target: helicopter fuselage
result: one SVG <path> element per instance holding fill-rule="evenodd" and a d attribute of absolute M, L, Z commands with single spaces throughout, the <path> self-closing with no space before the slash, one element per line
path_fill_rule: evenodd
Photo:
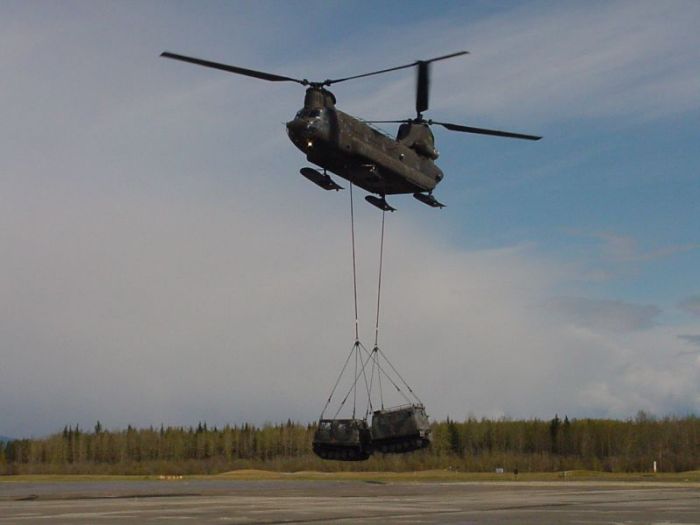
<path fill-rule="evenodd" d="M 308 88 L 304 106 L 286 126 L 290 139 L 306 156 L 309 161 L 345 179 L 369 192 L 380 195 L 431 192 L 444 176 L 442 172 L 433 161 L 438 155 L 434 148 L 432 134 L 426 124 L 416 123 L 405 124 L 400 128 L 398 138 L 394 139 L 366 123 L 335 108 L 335 97 L 326 89 Z"/>

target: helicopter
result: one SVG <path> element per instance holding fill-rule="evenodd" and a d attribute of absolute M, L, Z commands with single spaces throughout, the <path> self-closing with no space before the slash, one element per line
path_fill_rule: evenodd
<path fill-rule="evenodd" d="M 540 140 L 540 136 L 467 126 L 424 119 L 423 114 L 429 106 L 430 67 L 432 63 L 468 54 L 464 51 L 358 75 L 320 81 L 312 81 L 264 72 L 173 53 L 161 52 L 162 57 L 273 82 L 294 82 L 306 87 L 304 105 L 286 125 L 288 135 L 293 144 L 306 155 L 308 161 L 320 167 L 322 171 L 308 167 L 301 168 L 300 174 L 325 190 L 339 190 L 344 189 L 329 176 L 329 171 L 372 194 L 365 197 L 368 202 L 384 211 L 396 211 L 386 200 L 386 195 L 411 194 L 422 203 L 435 208 L 441 208 L 445 206 L 431 194 L 445 175 L 435 163 L 438 153 L 430 126 L 435 125 L 454 131 L 528 140 Z M 336 96 L 326 87 L 342 82 L 414 67 L 417 71 L 415 110 L 416 118 L 390 121 L 367 121 L 352 116 L 336 108 Z M 400 123 L 395 139 L 372 126 L 379 123 Z"/>

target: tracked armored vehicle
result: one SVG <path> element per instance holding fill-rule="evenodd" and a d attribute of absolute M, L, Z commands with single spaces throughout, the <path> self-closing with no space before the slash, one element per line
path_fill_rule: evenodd
<path fill-rule="evenodd" d="M 323 459 L 347 461 L 359 461 L 368 459 L 372 452 L 370 431 L 366 421 L 361 419 L 321 419 L 314 435 L 313 444 L 313 452 Z"/>
<path fill-rule="evenodd" d="M 403 453 L 426 448 L 430 443 L 430 425 L 423 404 L 412 404 L 384 410 L 378 410 L 373 413 L 370 433 L 373 450 L 385 453 Z"/>

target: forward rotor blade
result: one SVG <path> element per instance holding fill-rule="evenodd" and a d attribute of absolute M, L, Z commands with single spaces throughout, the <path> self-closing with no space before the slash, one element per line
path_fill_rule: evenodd
<path fill-rule="evenodd" d="M 324 85 L 328 85 L 353 79 L 362 78 L 370 76 L 389 72 L 412 67 L 419 65 L 422 63 L 428 64 L 428 63 L 447 59 L 470 53 L 467 51 L 462 51 L 454 53 L 422 61 L 416 61 L 412 63 L 363 74 L 352 76 L 336 79 L 325 80 Z"/>
<path fill-rule="evenodd" d="M 289 81 L 298 83 L 304 85 L 308 85 L 307 81 L 249 69 L 224 64 L 168 52 L 164 52 L 159 56 L 163 57 L 221 70 L 268 81 Z"/>
<path fill-rule="evenodd" d="M 443 126 L 449 130 L 486 135 L 529 140 L 537 141 L 541 139 L 541 136 L 537 136 L 490 129 L 471 127 L 441 122 L 429 121 L 430 124 L 435 124 Z"/>

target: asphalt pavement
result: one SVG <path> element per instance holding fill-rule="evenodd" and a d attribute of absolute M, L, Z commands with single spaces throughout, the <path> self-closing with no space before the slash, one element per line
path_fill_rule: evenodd
<path fill-rule="evenodd" d="M 185 480 L 169 481 L 142 481 L 31 483 L 0 482 L 0 524 L 14 523 L 99 524 L 188 522 L 193 523 L 344 523 L 419 524 L 442 523 L 508 524 L 522 523 L 553 524 L 568 523 L 613 524 L 700 524 L 700 483 L 520 482 L 414 483 L 385 483 L 354 481 L 269 481 Z"/>

